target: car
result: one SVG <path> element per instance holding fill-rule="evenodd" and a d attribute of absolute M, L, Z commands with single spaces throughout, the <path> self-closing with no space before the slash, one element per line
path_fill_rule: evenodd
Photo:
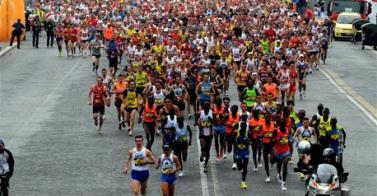
<path fill-rule="evenodd" d="M 338 40 L 340 38 L 352 38 L 354 31 L 353 33 L 353 29 L 352 22 L 357 19 L 361 18 L 360 14 L 359 13 L 351 12 L 343 12 L 339 14 L 337 19 L 335 23 L 334 38 L 336 40 Z"/>

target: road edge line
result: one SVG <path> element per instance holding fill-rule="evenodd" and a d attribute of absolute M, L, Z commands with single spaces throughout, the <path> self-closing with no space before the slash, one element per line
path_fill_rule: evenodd
<path fill-rule="evenodd" d="M 338 90 L 339 91 L 345 95 L 350 102 L 354 104 L 357 108 L 361 110 L 368 119 L 376 126 L 377 126 L 377 119 L 375 119 L 373 115 L 359 103 L 346 91 L 338 85 L 339 84 L 335 82 L 333 78 L 329 75 L 325 69 L 326 68 L 320 68 L 320 72 L 334 85 Z M 375 131 L 377 132 L 376 128 Z"/>
<path fill-rule="evenodd" d="M 204 170 L 202 165 L 200 161 L 199 160 L 199 164 L 200 178 L 201 182 L 202 196 L 209 196 L 208 183 L 207 179 L 207 175 L 205 173 L 204 175 Z M 199 134 L 199 130 L 196 126 L 197 136 L 197 144 L 198 154 L 200 157 L 201 153 L 200 146 Z"/>

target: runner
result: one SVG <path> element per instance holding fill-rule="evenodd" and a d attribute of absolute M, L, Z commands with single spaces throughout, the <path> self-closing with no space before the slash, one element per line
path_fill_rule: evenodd
<path fill-rule="evenodd" d="M 183 177 L 184 176 L 183 167 L 183 162 L 186 162 L 188 153 L 188 146 L 191 146 L 192 138 L 192 132 L 190 126 L 185 122 L 184 121 L 184 117 L 178 117 L 177 119 L 177 123 L 175 126 L 176 140 L 175 144 L 174 153 L 178 158 L 181 166 L 181 169 L 178 175 L 179 177 Z"/>
<path fill-rule="evenodd" d="M 290 156 L 291 156 L 289 142 L 289 130 L 286 129 L 286 125 L 287 123 L 285 119 L 280 123 L 280 125 L 277 131 L 276 142 L 274 148 L 274 158 L 277 163 L 277 168 L 278 172 L 277 176 L 278 180 L 281 184 L 281 190 L 283 191 L 287 191 L 286 182 L 288 168 L 288 164 Z M 282 172 L 282 168 L 283 166 L 283 170 Z"/>
<path fill-rule="evenodd" d="M 208 163 L 210 155 L 210 151 L 212 143 L 213 135 L 213 113 L 211 109 L 210 108 L 210 103 L 208 102 L 204 102 L 203 105 L 203 109 L 200 113 L 199 120 L 198 118 L 199 132 L 199 137 L 201 149 L 200 159 L 200 163 L 204 161 L 204 172 L 207 173 L 208 171 Z"/>
<path fill-rule="evenodd" d="M 223 157 L 225 150 L 225 118 L 226 114 L 224 106 L 223 107 L 221 98 L 216 98 L 215 100 L 215 104 L 213 107 L 213 113 L 214 119 L 213 126 L 215 141 L 216 157 L 216 161 L 221 161 L 219 160 Z"/>
<path fill-rule="evenodd" d="M 135 81 L 132 80 L 128 82 L 128 86 L 121 96 L 122 100 L 122 104 L 121 111 L 124 112 L 125 112 L 125 119 L 127 123 L 128 131 L 128 135 L 131 136 L 132 136 L 134 130 L 135 120 L 136 110 L 138 105 L 137 101 L 138 97 L 136 91 Z"/>
<path fill-rule="evenodd" d="M 59 56 L 60 56 L 64 55 L 62 53 L 62 43 L 64 39 L 64 28 L 59 24 L 58 24 L 55 30 L 55 35 L 56 41 L 58 48 Z"/>
<path fill-rule="evenodd" d="M 261 159 L 262 153 L 262 148 L 260 140 L 260 136 L 262 128 L 263 122 L 264 124 L 265 119 L 260 117 L 260 113 L 259 110 L 253 110 L 252 113 L 252 118 L 250 119 L 248 123 L 249 125 L 249 130 L 251 134 L 251 141 L 253 157 L 254 165 L 254 169 L 253 169 L 255 172 L 258 171 L 258 167 L 262 167 Z"/>
<path fill-rule="evenodd" d="M 247 171 L 248 164 L 250 151 L 249 150 L 249 145 L 250 145 L 248 132 L 247 131 L 247 122 L 243 122 L 240 124 L 240 128 L 235 139 L 235 148 L 236 146 L 235 154 L 237 165 L 238 170 L 242 170 L 242 181 L 240 187 L 244 189 L 248 188 L 247 187 L 246 181 Z"/>
<path fill-rule="evenodd" d="M 122 73 L 118 75 L 118 79 L 115 82 L 113 88 L 112 93 L 115 94 L 114 99 L 114 105 L 116 109 L 117 113 L 118 125 L 118 129 L 120 130 L 123 128 L 125 128 L 125 124 L 124 120 L 125 120 L 124 112 L 121 111 L 122 101 L 121 96 L 126 89 L 127 87 L 127 85 L 124 78 L 124 74 Z"/>
<path fill-rule="evenodd" d="M 155 158 L 152 153 L 152 152 L 147 149 L 143 146 L 143 136 L 139 135 L 138 135 L 136 136 L 135 137 L 135 141 L 136 147 L 135 147 L 131 150 L 128 153 L 128 158 L 127 162 L 125 162 L 123 169 L 124 173 L 127 174 L 129 169 L 131 168 L 131 180 L 132 178 L 131 184 L 131 188 L 134 196 L 138 196 L 139 192 L 144 196 L 147 194 L 147 189 L 149 174 L 149 170 L 147 164 L 154 164 L 155 162 Z"/>
<path fill-rule="evenodd" d="M 143 114 L 143 123 L 144 129 L 146 136 L 147 140 L 147 144 L 146 148 L 150 150 L 151 150 L 154 141 L 155 133 L 156 121 L 158 117 L 157 108 L 156 104 L 154 104 L 154 100 L 153 97 L 148 97 L 147 104 L 146 102 Z"/>
<path fill-rule="evenodd" d="M 90 44 L 92 53 L 92 63 L 93 67 L 92 71 L 96 73 L 96 75 L 98 75 L 98 71 L 99 65 L 101 54 L 101 48 L 105 48 L 104 47 L 102 43 L 99 39 L 99 35 L 96 35 L 94 40 L 92 40 Z"/>
<path fill-rule="evenodd" d="M 179 161 L 177 156 L 172 154 L 170 146 L 165 144 L 164 146 L 163 144 L 163 153 L 160 157 L 157 163 L 156 169 L 160 169 L 159 168 L 161 164 L 162 173 L 160 179 L 161 179 L 161 183 L 162 195 L 165 196 L 174 196 L 176 180 L 176 172 L 180 171 L 181 167 L 181 165 Z"/>
<path fill-rule="evenodd" d="M 109 104 L 109 100 L 110 98 L 108 94 L 107 89 L 105 85 L 103 85 L 103 78 L 99 75 L 96 79 L 96 84 L 92 85 L 92 86 L 89 93 L 89 100 L 88 102 L 89 106 L 93 106 L 93 115 L 94 123 L 96 127 L 98 126 L 97 132 L 102 135 L 102 126 L 104 121 L 103 117 L 105 113 L 105 104 Z"/>
<path fill-rule="evenodd" d="M 226 147 L 227 153 L 223 155 L 225 156 L 222 158 L 226 159 L 232 151 L 232 149 L 235 150 L 233 147 L 234 137 L 235 137 L 235 133 L 238 128 L 240 120 L 240 117 L 238 111 L 238 107 L 237 105 L 233 105 L 230 109 L 230 110 L 229 114 L 225 117 L 226 130 L 225 135 Z M 237 167 L 236 160 L 235 162 L 235 157 L 233 156 L 233 162 L 232 168 L 234 171 Z M 235 155 L 234 152 L 233 150 L 233 154 L 234 156 Z"/>
<path fill-rule="evenodd" d="M 270 163 L 270 160 L 273 156 L 274 138 L 276 135 L 276 126 L 274 121 L 272 121 L 271 116 L 269 112 L 265 115 L 265 120 L 262 125 L 260 134 L 262 138 L 263 156 L 265 169 L 267 177 L 265 181 L 266 182 L 270 182 L 270 171 L 269 167 Z"/>

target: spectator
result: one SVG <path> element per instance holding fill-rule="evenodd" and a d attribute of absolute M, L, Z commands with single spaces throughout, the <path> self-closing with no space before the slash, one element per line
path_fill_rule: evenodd
<path fill-rule="evenodd" d="M 23 32 L 23 29 L 25 29 L 25 26 L 21 23 L 21 19 L 18 19 L 16 23 L 14 23 L 12 27 L 13 27 L 12 35 L 10 43 L 10 46 L 14 45 L 13 44 L 14 39 L 16 36 L 17 40 L 17 48 L 20 49 L 20 38 Z"/>
<path fill-rule="evenodd" d="M 0 176 L 1 180 L 0 186 L 1 188 L 0 195 L 4 196 L 8 196 L 8 193 L 9 181 L 13 174 L 14 168 L 14 161 L 12 153 L 7 149 L 5 147 L 4 141 L 0 139 Z"/>

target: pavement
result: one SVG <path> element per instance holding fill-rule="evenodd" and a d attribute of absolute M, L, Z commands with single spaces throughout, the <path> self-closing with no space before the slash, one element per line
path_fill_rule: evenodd
<path fill-rule="evenodd" d="M 126 135 L 126 130 L 118 131 L 114 107 L 107 108 L 103 135 L 97 135 L 91 116 L 91 109 L 87 104 L 87 98 L 90 85 L 95 82 L 95 75 L 91 71 L 90 57 L 76 57 L 69 59 L 57 56 L 57 48 L 47 49 L 44 40 L 43 38 L 39 49 L 32 49 L 30 41 L 23 42 L 21 50 L 14 50 L 0 58 L 0 136 L 14 155 L 16 162 L 15 173 L 11 180 L 11 195 L 130 195 L 130 176 L 122 174 L 122 166 L 129 150 L 134 146 L 134 139 Z M 376 125 L 367 115 L 370 111 L 361 109 L 352 100 L 353 96 L 346 92 L 340 92 L 336 86 L 321 71 L 315 71 L 309 78 L 307 94 L 303 101 L 297 101 L 297 109 L 305 109 L 308 115 L 314 114 L 318 103 L 323 103 L 347 130 L 347 146 L 344 157 L 344 167 L 350 174 L 347 184 L 351 189 L 352 195 L 372 196 L 376 194 L 377 168 L 377 138 Z M 289 165 L 289 173 L 287 183 L 288 191 L 282 193 L 276 179 L 276 168 L 271 171 L 271 183 L 267 184 L 263 181 L 266 176 L 263 167 L 257 172 L 253 172 L 250 160 L 247 182 L 249 186 L 247 190 L 240 190 L 241 173 L 231 170 L 231 160 L 227 159 L 216 163 L 212 155 L 208 174 L 203 173 L 199 162 L 198 144 L 195 136 L 189 151 L 188 161 L 184 165 L 186 176 L 179 179 L 176 188 L 177 195 L 212 195 L 216 196 L 237 195 L 257 195 L 264 196 L 277 195 L 302 196 L 305 188 L 293 172 L 293 165 Z M 353 89 L 356 95 L 361 97 L 369 104 L 375 106 L 375 78 L 376 54 L 369 50 L 362 51 L 360 47 L 346 42 L 335 42 L 331 48 L 327 65 L 322 65 L 321 69 L 337 74 L 344 83 L 341 89 L 345 87 Z M 149 182 L 148 195 L 161 195 L 159 184 L 159 172 L 152 168 Z M 161 153 L 161 138 L 157 136 L 152 152 L 158 157 Z M 136 129 L 135 134 L 144 134 L 140 123 Z M 232 100 L 236 100 L 235 88 L 229 93 Z M 106 59 L 102 58 L 101 65 L 106 65 Z M 194 131 L 194 137 L 198 132 Z"/>

